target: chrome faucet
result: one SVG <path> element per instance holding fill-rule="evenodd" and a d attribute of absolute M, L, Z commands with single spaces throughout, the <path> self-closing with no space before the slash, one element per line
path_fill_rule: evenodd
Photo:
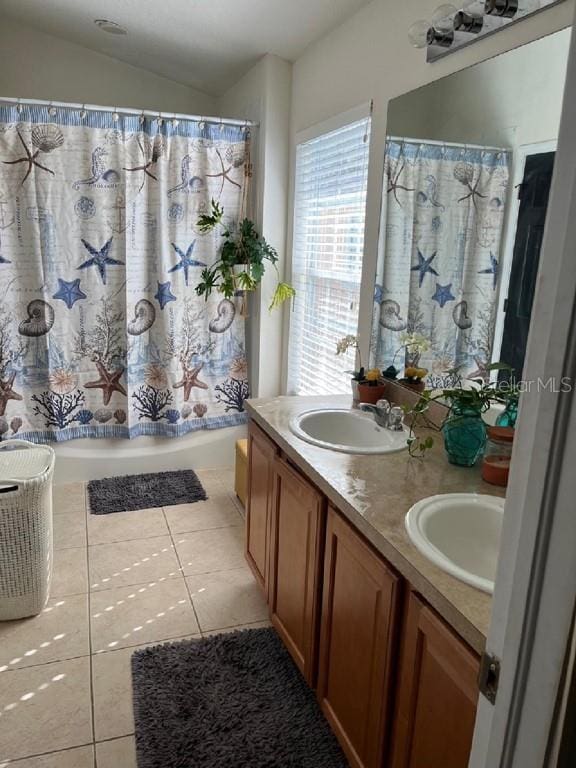
<path fill-rule="evenodd" d="M 397 406 L 391 406 L 389 400 L 381 399 L 375 404 L 360 403 L 360 408 L 362 411 L 372 413 L 377 424 L 392 431 L 403 431 L 403 411 L 401 407 Z"/>
<path fill-rule="evenodd" d="M 389 423 L 389 417 L 391 409 L 391 406 L 388 400 L 384 399 L 379 399 L 376 404 L 360 403 L 360 411 L 372 413 L 377 424 L 382 427 L 388 427 Z"/>

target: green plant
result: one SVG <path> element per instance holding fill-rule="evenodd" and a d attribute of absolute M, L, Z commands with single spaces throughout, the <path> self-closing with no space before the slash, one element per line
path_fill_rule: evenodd
<path fill-rule="evenodd" d="M 223 229 L 222 236 L 224 240 L 220 250 L 219 259 L 212 265 L 202 270 L 201 279 L 195 289 L 197 294 L 206 298 L 216 289 L 230 300 L 237 290 L 251 291 L 260 284 L 265 272 L 267 262 L 273 265 L 279 278 L 269 308 L 271 310 L 278 307 L 285 301 L 295 297 L 295 289 L 290 285 L 281 281 L 277 267 L 278 257 L 277 251 L 259 234 L 253 222 L 246 217 L 240 222 L 237 232 L 232 232 L 223 222 L 224 209 L 213 199 L 210 214 L 204 214 L 198 219 L 197 228 L 205 235 L 220 225 Z M 239 266 L 244 268 L 239 271 L 233 269 Z"/>
<path fill-rule="evenodd" d="M 437 430 L 440 429 L 431 422 L 427 415 L 431 403 L 441 401 L 448 404 L 448 411 L 444 424 L 455 411 L 473 410 L 482 413 L 489 409 L 492 402 L 507 403 L 511 397 L 518 397 L 519 393 L 516 387 L 507 382 L 486 383 L 483 379 L 471 379 L 472 386 L 466 388 L 459 386 L 441 390 L 424 390 L 415 405 L 403 407 L 405 414 L 410 420 L 408 442 L 410 456 L 422 458 L 429 449 L 433 447 L 434 443 L 432 436 L 427 436 L 421 440 L 416 435 L 415 428 L 422 427 Z M 486 371 L 512 370 L 508 364 L 499 362 L 488 365 Z M 450 371 L 457 377 L 462 381 L 456 371 Z"/>

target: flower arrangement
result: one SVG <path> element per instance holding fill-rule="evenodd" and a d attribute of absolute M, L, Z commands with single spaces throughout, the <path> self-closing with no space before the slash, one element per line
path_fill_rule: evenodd
<path fill-rule="evenodd" d="M 223 228 L 222 236 L 224 240 L 220 250 L 220 258 L 212 265 L 202 270 L 200 283 L 196 286 L 196 293 L 206 298 L 216 289 L 228 299 L 232 298 L 237 290 L 248 291 L 254 290 L 262 281 L 267 261 L 274 267 L 278 276 L 278 281 L 269 308 L 271 310 L 278 307 L 285 301 L 295 297 L 295 289 L 287 283 L 281 281 L 277 267 L 278 253 L 257 231 L 253 222 L 246 217 L 240 222 L 237 232 L 232 232 L 230 228 L 223 224 L 224 209 L 213 199 L 211 205 L 211 213 L 200 216 L 196 226 L 204 234 L 208 234 L 219 226 Z"/>

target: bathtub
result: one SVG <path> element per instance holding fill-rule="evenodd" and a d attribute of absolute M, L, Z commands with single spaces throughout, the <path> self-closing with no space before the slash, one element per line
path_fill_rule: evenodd
<path fill-rule="evenodd" d="M 53 445 L 56 455 L 54 483 L 58 484 L 95 479 L 111 476 L 190 468 L 195 469 L 232 467 L 234 463 L 234 449 L 236 440 L 247 437 L 247 425 L 222 429 L 191 432 L 179 438 L 169 438 L 141 436 L 132 440 L 108 439 L 79 439 Z"/>

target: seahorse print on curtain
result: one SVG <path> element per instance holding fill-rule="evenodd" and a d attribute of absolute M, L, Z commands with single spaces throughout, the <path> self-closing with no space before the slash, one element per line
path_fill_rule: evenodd
<path fill-rule="evenodd" d="M 192 430 L 231 426 L 245 421 L 244 401 L 248 395 L 243 319 L 234 302 L 213 294 L 207 302 L 194 293 L 202 268 L 217 259 L 219 233 L 202 234 L 196 225 L 200 214 L 209 211 L 212 197 L 224 207 L 227 225 L 234 227 L 241 215 L 248 177 L 249 135 L 243 127 L 204 122 L 160 120 L 93 111 L 25 105 L 0 108 L 0 430 L 2 440 L 17 436 L 39 442 L 84 437 L 178 436 Z"/>

